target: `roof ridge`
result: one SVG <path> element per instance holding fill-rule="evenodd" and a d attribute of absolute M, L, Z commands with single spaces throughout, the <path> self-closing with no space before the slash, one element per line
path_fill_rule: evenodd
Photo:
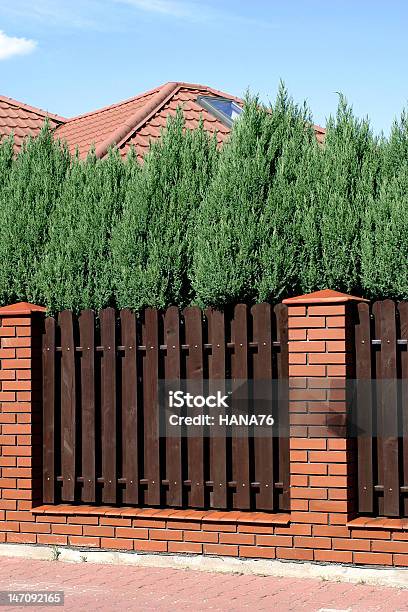
<path fill-rule="evenodd" d="M 178 83 L 174 82 L 168 82 L 160 87 L 151 99 L 144 106 L 140 108 L 103 141 L 95 150 L 96 157 L 101 158 L 107 153 L 110 146 L 115 145 L 120 146 L 122 142 L 127 140 L 133 132 L 137 130 L 151 115 L 156 113 L 159 108 L 180 88 Z"/>
<path fill-rule="evenodd" d="M 68 123 L 87 117 L 104 112 L 132 102 L 143 98 L 156 93 L 165 85 L 162 85 L 127 99 L 99 108 L 95 110 L 84 113 L 67 119 L 65 123 Z"/>
<path fill-rule="evenodd" d="M 54 113 L 49 112 L 40 108 L 29 105 L 19 101 L 7 96 L 0 95 L 0 100 L 7 103 L 11 105 L 25 110 L 28 112 L 34 113 L 41 116 L 45 117 L 49 117 L 54 119 L 62 123 L 66 123 L 67 119 L 61 116 Z"/>
<path fill-rule="evenodd" d="M 191 83 L 174 81 L 169 81 L 165 83 L 140 94 L 112 104 L 78 115 L 65 119 L 65 122 L 68 123 L 87 117 L 113 109 L 125 104 L 130 103 L 134 101 L 158 92 L 160 90 L 171 83 L 180 87 L 188 89 L 201 89 L 220 96 L 240 102 L 244 101 L 237 97 L 221 91 L 212 88 L 208 86 L 195 83 Z"/>

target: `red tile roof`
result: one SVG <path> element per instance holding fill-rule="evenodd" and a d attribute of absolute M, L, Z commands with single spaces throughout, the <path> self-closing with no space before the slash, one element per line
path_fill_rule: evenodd
<path fill-rule="evenodd" d="M 198 95 L 207 95 L 225 98 L 242 105 L 243 100 L 207 86 L 180 82 L 170 82 L 132 98 L 70 119 L 65 119 L 25 105 L 8 98 L 0 98 L 0 137 L 14 130 L 16 137 L 17 147 L 21 146 L 22 139 L 29 134 L 35 135 L 40 129 L 45 117 L 48 116 L 58 138 L 67 143 L 71 152 L 78 150 L 81 157 L 85 157 L 93 145 L 98 157 L 103 157 L 111 146 L 116 145 L 124 157 L 133 145 L 140 160 L 147 151 L 151 140 L 159 137 L 169 115 L 174 115 L 178 106 L 183 109 L 187 129 L 197 128 L 201 116 L 207 132 L 217 133 L 218 144 L 222 144 L 231 130 L 197 102 Z M 322 142 L 326 130 L 314 125 L 317 141 Z"/>
<path fill-rule="evenodd" d="M 236 101 L 240 105 L 243 100 L 203 85 L 174 82 L 169 82 L 159 87 L 133 98 L 69 120 L 56 130 L 56 135 L 67 142 L 73 152 L 77 146 L 82 157 L 87 154 L 91 146 L 95 146 L 97 156 L 102 157 L 113 144 L 117 145 L 124 157 L 133 144 L 140 159 L 148 149 L 150 140 L 159 137 L 161 128 L 165 127 L 167 116 L 175 114 L 177 107 L 181 106 L 184 112 L 187 127 L 191 129 L 196 128 L 202 115 L 205 128 L 212 133 L 217 131 L 217 139 L 221 143 L 231 130 L 197 103 L 197 96 L 201 94 L 221 97 Z"/>
<path fill-rule="evenodd" d="M 57 115 L 49 113 L 41 109 L 30 106 L 8 97 L 0 96 L 0 138 L 14 133 L 15 149 L 18 152 L 25 137 L 29 136 L 36 136 L 40 131 L 46 117 L 49 118 L 50 125 L 55 128 L 67 120 Z"/>

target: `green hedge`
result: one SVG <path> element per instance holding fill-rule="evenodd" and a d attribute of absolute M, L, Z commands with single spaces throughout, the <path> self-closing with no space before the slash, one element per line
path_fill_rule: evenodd
<path fill-rule="evenodd" d="M 45 304 L 52 313 L 67 308 L 78 311 L 84 308 L 98 309 L 109 304 L 138 310 L 146 306 L 165 307 L 171 304 L 221 307 L 236 302 L 278 301 L 287 296 L 328 287 L 376 298 L 408 299 L 408 118 L 404 111 L 388 137 L 374 135 L 367 120 L 358 120 L 342 96 L 335 116 L 328 119 L 324 146 L 316 141 L 308 107 L 296 105 L 281 84 L 275 103 L 265 109 L 256 97 L 247 96 L 242 116 L 234 125 L 229 141 L 218 150 L 215 137 L 208 136 L 202 124 L 194 131 L 186 130 L 181 109 L 170 119 L 161 139 L 153 143 L 141 165 L 132 151 L 124 161 L 116 150 L 100 161 L 92 151 L 85 160 L 70 156 L 65 146 L 55 140 L 47 124 L 38 138 L 27 140 L 18 156 L 13 157 L 13 138 L 0 142 L 0 302 L 4 304 L 23 299 Z"/>

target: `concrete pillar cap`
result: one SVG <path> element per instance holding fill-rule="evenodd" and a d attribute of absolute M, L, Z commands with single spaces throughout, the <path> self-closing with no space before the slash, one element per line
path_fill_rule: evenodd
<path fill-rule="evenodd" d="M 322 304 L 345 303 L 350 301 L 359 302 L 370 302 L 366 299 L 361 297 L 354 296 L 329 289 L 322 290 L 290 298 L 284 299 L 283 303 L 288 305 L 307 304 Z"/>
<path fill-rule="evenodd" d="M 46 312 L 46 308 L 42 306 L 32 304 L 25 302 L 19 302 L 14 304 L 6 306 L 0 308 L 0 316 L 11 316 L 26 315 L 30 315 L 34 312 Z"/>

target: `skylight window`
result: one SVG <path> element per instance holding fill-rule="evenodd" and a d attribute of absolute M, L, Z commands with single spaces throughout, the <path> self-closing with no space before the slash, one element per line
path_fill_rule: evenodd
<path fill-rule="evenodd" d="M 217 118 L 228 127 L 231 127 L 235 119 L 241 115 L 242 109 L 238 104 L 231 100 L 224 98 L 209 96 L 199 96 L 197 100 L 199 104 Z"/>

